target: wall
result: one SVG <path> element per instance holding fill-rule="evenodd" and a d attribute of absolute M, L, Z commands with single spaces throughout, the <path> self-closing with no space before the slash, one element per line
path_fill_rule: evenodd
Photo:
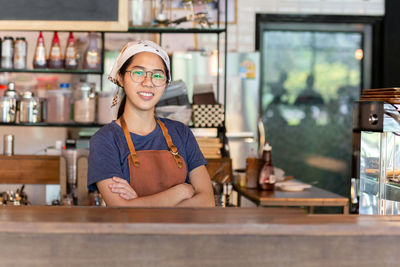
<path fill-rule="evenodd" d="M 306 14 L 349 15 L 384 15 L 384 0 L 267 0 L 236 0 L 237 8 L 237 24 L 228 24 L 228 47 L 230 51 L 238 51 L 243 52 L 250 51 L 254 51 L 255 47 L 255 13 L 287 14 Z"/>

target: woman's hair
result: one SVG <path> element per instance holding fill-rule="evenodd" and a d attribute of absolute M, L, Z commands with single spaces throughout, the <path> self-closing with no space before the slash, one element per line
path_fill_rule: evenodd
<path fill-rule="evenodd" d="M 126 94 L 123 90 L 124 94 L 122 95 L 124 95 L 121 101 L 119 108 L 118 107 L 117 119 L 121 117 L 123 114 L 125 109 L 126 99 Z M 128 67 L 132 62 L 133 59 L 135 55 L 133 55 L 122 65 L 119 71 L 119 76 L 120 74 L 122 78 Z M 167 81 L 170 79 L 168 69 L 164 61 L 165 60 L 162 60 L 166 74 L 167 78 L 166 76 Z"/>

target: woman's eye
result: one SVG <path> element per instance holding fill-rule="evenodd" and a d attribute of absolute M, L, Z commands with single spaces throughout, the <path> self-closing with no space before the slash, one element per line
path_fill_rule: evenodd
<path fill-rule="evenodd" d="M 139 70 L 135 70 L 134 72 L 133 70 L 133 74 L 137 76 L 143 76 L 144 74 L 144 72 Z"/>
<path fill-rule="evenodd" d="M 155 73 L 154 75 L 153 73 L 153 78 L 158 79 L 163 79 L 164 77 L 164 75 L 160 73 Z"/>

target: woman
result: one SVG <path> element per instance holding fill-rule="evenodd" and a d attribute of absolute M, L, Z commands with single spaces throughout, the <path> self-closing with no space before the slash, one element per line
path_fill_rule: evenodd
<path fill-rule="evenodd" d="M 108 79 L 124 89 L 125 95 L 121 103 L 118 113 L 118 119 L 100 129 L 90 140 L 90 149 L 88 179 L 88 183 L 90 190 L 98 188 L 108 206 L 197 206 L 210 207 L 215 205 L 209 174 L 205 167 L 206 162 L 190 129 L 183 124 L 172 120 L 155 118 L 154 114 L 155 106 L 161 98 L 167 85 L 171 79 L 169 58 L 166 52 L 158 45 L 150 41 L 129 42 L 123 48 L 114 65 Z"/>

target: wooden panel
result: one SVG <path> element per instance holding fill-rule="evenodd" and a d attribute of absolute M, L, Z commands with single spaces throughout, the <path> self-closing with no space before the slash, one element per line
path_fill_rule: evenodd
<path fill-rule="evenodd" d="M 231 158 L 222 158 L 218 159 L 207 159 L 208 163 L 208 165 L 206 166 L 212 180 L 219 182 L 229 182 L 231 181 L 232 173 L 232 163 Z"/>
<path fill-rule="evenodd" d="M 23 155 L 4 156 L 0 155 L 0 183 L 21 184 L 59 184 L 60 160 L 60 156 L 45 156 Z"/>
<path fill-rule="evenodd" d="M 67 1 L 59 0 L 15 0 L 11 1 L 7 0 L 0 0 L 0 30 L 41 30 L 84 31 L 127 31 L 128 27 L 128 0 L 71 0 Z"/>

